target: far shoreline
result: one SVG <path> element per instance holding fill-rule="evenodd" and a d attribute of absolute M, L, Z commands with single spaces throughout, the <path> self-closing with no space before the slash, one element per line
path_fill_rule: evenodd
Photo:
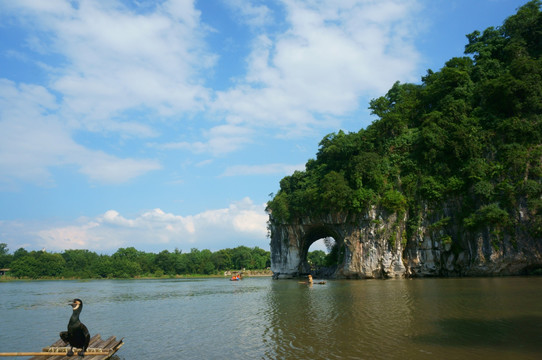
<path fill-rule="evenodd" d="M 0 277 L 0 283 L 4 282 L 21 281 L 62 281 L 64 280 L 69 281 L 78 280 L 82 281 L 101 280 L 154 280 L 177 279 L 187 279 L 210 278 L 228 278 L 235 274 L 239 273 L 243 277 L 249 278 L 252 277 L 272 277 L 273 273 L 269 270 L 229 270 L 219 274 L 187 274 L 165 275 L 156 276 L 150 275 L 146 276 L 124 277 L 99 277 L 94 278 L 72 277 L 53 277 L 31 278 L 25 277 L 19 278 L 6 275 Z"/>

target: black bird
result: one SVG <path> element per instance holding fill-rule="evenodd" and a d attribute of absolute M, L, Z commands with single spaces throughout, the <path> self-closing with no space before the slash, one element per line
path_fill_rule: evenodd
<path fill-rule="evenodd" d="M 83 302 L 79 299 L 74 299 L 72 303 L 68 304 L 73 307 L 73 312 L 71 316 L 67 327 L 68 331 L 60 332 L 60 336 L 63 341 L 71 346 L 70 350 L 68 351 L 67 356 L 73 356 L 73 347 L 83 349 L 77 354 L 84 357 L 84 353 L 88 347 L 90 340 L 90 336 L 89 332 L 87 328 L 84 324 L 80 322 L 79 317 L 83 307 Z"/>

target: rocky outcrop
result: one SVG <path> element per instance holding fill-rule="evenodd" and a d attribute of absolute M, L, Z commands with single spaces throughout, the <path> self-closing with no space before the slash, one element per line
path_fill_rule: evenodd
<path fill-rule="evenodd" d="M 387 215 L 385 221 L 379 212 L 372 210 L 363 217 L 351 217 L 338 215 L 313 218 L 304 218 L 299 223 L 291 224 L 281 224 L 270 220 L 271 244 L 271 268 L 276 278 L 291 277 L 309 273 L 310 267 L 306 260 L 310 245 L 321 238 L 333 237 L 339 246 L 339 263 L 332 276 L 339 278 L 380 278 L 404 276 L 407 270 L 402 260 L 403 246 L 401 235 L 404 231 L 404 219 L 399 219 L 395 214 Z"/>
<path fill-rule="evenodd" d="M 445 276 L 485 276 L 522 274 L 528 269 L 542 268 L 542 239 L 535 238 L 529 232 L 529 217 L 520 215 L 527 213 L 525 208 L 518 211 L 518 220 L 513 228 L 502 229 L 498 223 L 475 229 L 467 229 L 458 215 L 461 204 L 451 202 L 438 209 L 423 208 L 416 213 L 406 214 L 389 213 L 383 209 L 375 207 L 363 215 L 351 216 L 339 214 L 304 218 L 295 223 L 279 223 L 270 216 L 271 251 L 271 269 L 275 278 L 287 278 L 310 273 L 307 255 L 310 245 L 321 238 L 332 237 L 339 247 L 338 265 L 330 275 L 334 278 L 379 278 Z"/>

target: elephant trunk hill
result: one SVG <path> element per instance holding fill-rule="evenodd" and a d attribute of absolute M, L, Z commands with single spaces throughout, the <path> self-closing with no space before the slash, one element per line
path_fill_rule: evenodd
<path fill-rule="evenodd" d="M 306 259 L 310 245 L 321 238 L 334 238 L 333 265 L 326 270 L 329 277 L 373 278 L 431 276 L 478 276 L 527 274 L 540 272 L 542 265 L 542 21 L 541 1 L 533 0 L 521 7 L 500 26 L 469 34 L 464 57 L 451 58 L 439 72 L 428 71 L 419 84 L 395 84 L 386 95 L 370 101 L 370 109 L 378 119 L 365 129 L 350 133 L 340 132 L 326 135 L 320 143 L 316 158 L 308 160 L 305 171 L 298 171 L 280 180 L 280 189 L 267 204 L 271 242 L 271 268 L 276 277 L 296 276 L 316 271 Z"/>

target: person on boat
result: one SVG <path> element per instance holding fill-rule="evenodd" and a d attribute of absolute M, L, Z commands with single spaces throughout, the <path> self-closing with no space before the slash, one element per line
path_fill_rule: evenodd
<path fill-rule="evenodd" d="M 314 285 L 313 284 L 312 274 L 311 276 L 309 273 L 308 278 L 308 280 L 306 281 L 298 282 L 301 284 L 308 284 L 310 286 Z"/>

